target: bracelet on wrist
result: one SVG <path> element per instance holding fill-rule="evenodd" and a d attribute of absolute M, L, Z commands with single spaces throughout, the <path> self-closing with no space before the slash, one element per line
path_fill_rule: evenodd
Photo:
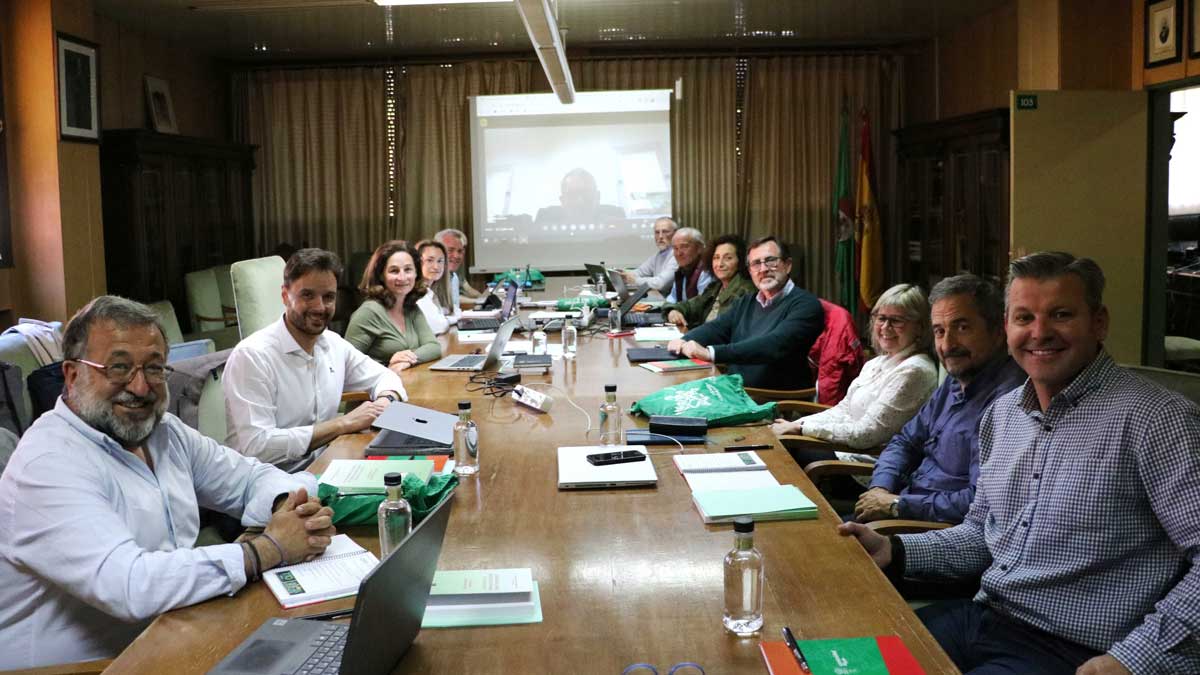
<path fill-rule="evenodd" d="M 251 575 L 247 582 L 256 581 L 262 577 L 262 570 L 261 559 L 256 549 L 251 542 L 242 542 L 249 550 L 250 554 L 248 557 L 251 563 Z"/>
<path fill-rule="evenodd" d="M 279 565 L 284 565 L 288 563 L 282 547 L 277 540 L 264 531 L 260 536 L 265 538 L 274 545 L 278 552 L 280 561 Z"/>

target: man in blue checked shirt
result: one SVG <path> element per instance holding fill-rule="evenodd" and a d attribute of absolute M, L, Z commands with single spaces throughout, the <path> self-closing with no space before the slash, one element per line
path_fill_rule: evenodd
<path fill-rule="evenodd" d="M 963 600 L 924 607 L 918 614 L 961 670 L 976 675 L 995 673 L 1075 673 L 1079 675 L 1200 673 L 1200 487 L 1200 409 L 1181 396 L 1135 376 L 1116 365 L 1103 348 L 1110 318 L 1102 299 L 1104 274 L 1092 260 L 1058 252 L 1032 254 L 1011 263 L 1005 327 L 1010 351 L 1030 377 L 1024 386 L 998 399 L 982 420 L 980 432 L 981 470 L 975 500 L 964 522 L 956 527 L 914 535 L 883 537 L 854 522 L 841 525 L 840 533 L 855 536 L 888 575 L 959 577 L 982 573 L 981 589 L 972 602 Z"/>

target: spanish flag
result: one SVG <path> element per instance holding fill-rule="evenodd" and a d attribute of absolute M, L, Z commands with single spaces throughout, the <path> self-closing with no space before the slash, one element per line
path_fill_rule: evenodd
<path fill-rule="evenodd" d="M 873 184 L 873 167 L 869 118 L 864 107 L 860 113 L 860 159 L 858 169 L 855 208 L 855 238 L 858 245 L 858 289 L 861 308 L 868 312 L 884 289 L 884 274 L 882 233 Z"/>

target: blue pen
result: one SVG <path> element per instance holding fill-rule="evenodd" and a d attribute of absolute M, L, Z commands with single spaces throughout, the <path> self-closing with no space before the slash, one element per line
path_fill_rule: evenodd
<path fill-rule="evenodd" d="M 803 654 L 789 627 L 785 626 L 782 630 L 783 637 L 786 644 L 791 651 L 802 671 L 806 673 L 812 673 Z"/>

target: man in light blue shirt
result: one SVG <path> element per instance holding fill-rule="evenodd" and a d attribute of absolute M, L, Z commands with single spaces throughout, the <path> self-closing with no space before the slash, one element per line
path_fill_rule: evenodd
<path fill-rule="evenodd" d="M 633 271 L 622 271 L 625 282 L 630 288 L 635 288 L 645 283 L 665 297 L 672 291 L 677 263 L 672 246 L 672 238 L 678 227 L 673 219 L 663 216 L 654 221 L 653 237 L 658 250 Z"/>
<path fill-rule="evenodd" d="M 307 497 L 317 490 L 312 474 L 291 475 L 216 444 L 166 412 L 167 341 L 154 313 L 140 303 L 105 295 L 84 306 L 67 327 L 64 340 L 65 391 L 54 409 L 41 417 L 25 434 L 0 480 L 0 645 L 0 670 L 113 657 L 162 612 L 236 592 L 266 569 L 320 555 L 334 534 L 330 511 Z M 247 542 L 195 548 L 201 506 L 239 517 L 245 526 L 266 526 L 263 534 Z"/>

